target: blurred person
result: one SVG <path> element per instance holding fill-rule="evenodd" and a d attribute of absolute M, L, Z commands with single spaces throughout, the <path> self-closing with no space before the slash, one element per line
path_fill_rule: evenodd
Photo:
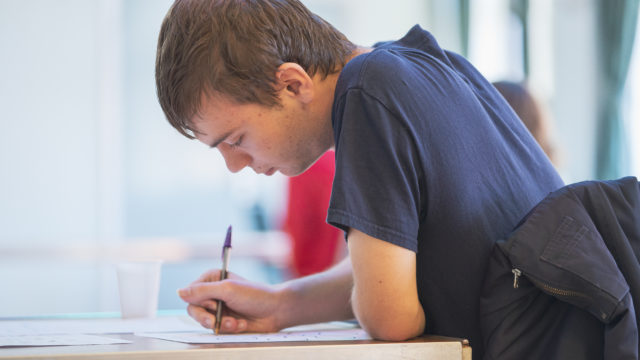
<path fill-rule="evenodd" d="M 290 268 L 293 276 L 296 277 L 313 274 L 327 269 L 343 256 L 344 247 L 342 233 L 338 228 L 329 225 L 325 221 L 331 194 L 331 190 L 335 169 L 334 152 L 330 150 L 320 157 L 310 168 L 300 175 L 288 178 L 287 191 L 288 197 L 285 218 L 284 230 L 289 236 L 292 248 L 292 252 Z"/>
<path fill-rule="evenodd" d="M 462 56 L 442 49 L 431 34 L 416 24 L 402 39 L 368 48 L 354 44 L 335 28 L 295 0 L 177 0 L 163 21 L 157 47 L 156 82 L 159 101 L 168 120 L 180 133 L 220 151 L 231 173 L 250 166 L 256 173 L 297 176 L 307 169 L 329 149 L 335 149 L 335 172 L 327 222 L 346 232 L 349 257 L 327 271 L 275 285 L 257 284 L 234 275 L 220 282 L 220 270 L 210 270 L 179 292 L 191 316 L 206 328 L 215 327 L 216 300 L 226 303 L 221 330 L 226 333 L 277 331 L 295 325 L 355 318 L 374 339 L 404 340 L 427 333 L 469 339 L 475 356 L 482 359 L 483 349 L 478 307 L 485 270 L 496 240 L 505 237 L 525 214 L 548 193 L 564 185 L 547 158 L 495 88 Z"/>
<path fill-rule="evenodd" d="M 551 140 L 550 131 L 550 126 L 548 118 L 537 101 L 524 83 L 508 81 L 498 81 L 493 83 L 494 87 L 498 90 L 518 116 L 541 147 L 550 160 L 557 166 L 557 156 L 555 148 Z"/>

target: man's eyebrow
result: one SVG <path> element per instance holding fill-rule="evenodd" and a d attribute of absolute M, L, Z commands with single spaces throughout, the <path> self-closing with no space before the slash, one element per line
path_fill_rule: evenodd
<path fill-rule="evenodd" d="M 224 134 L 219 138 L 209 145 L 211 149 L 212 148 L 215 148 L 222 142 L 231 135 L 232 131 L 228 131 L 228 132 Z"/>

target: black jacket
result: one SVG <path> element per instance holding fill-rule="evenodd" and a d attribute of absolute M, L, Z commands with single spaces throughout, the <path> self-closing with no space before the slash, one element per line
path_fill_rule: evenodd
<path fill-rule="evenodd" d="M 591 181 L 566 186 L 548 196 L 531 211 L 506 241 L 499 241 L 496 245 L 486 274 L 480 310 L 486 359 L 638 359 L 639 347 L 638 331 L 640 320 L 634 309 L 640 309 L 640 186 L 636 178 L 628 177 L 613 181 Z"/>

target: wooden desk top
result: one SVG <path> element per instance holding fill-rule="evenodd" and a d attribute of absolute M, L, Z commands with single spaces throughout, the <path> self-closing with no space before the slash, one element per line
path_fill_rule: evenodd
<path fill-rule="evenodd" d="M 284 342 L 271 343 L 231 344 L 217 344 L 195 345 L 136 336 L 132 334 L 109 334 L 103 336 L 128 340 L 133 342 L 128 344 L 69 346 L 0 348 L 0 359 L 89 359 L 94 360 L 111 359 L 137 360 L 146 359 L 183 359 L 188 360 L 211 359 L 225 359 L 288 360 L 311 359 L 349 360 L 360 359 L 376 360 L 407 359 L 471 360 L 471 349 L 467 342 L 456 339 L 434 336 L 427 336 L 403 342 L 363 341 Z"/>

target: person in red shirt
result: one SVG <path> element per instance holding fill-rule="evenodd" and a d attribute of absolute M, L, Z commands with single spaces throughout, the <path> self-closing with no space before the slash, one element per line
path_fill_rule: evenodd
<path fill-rule="evenodd" d="M 287 208 L 284 226 L 284 231 L 290 236 L 292 244 L 292 255 L 290 267 L 293 276 L 298 277 L 313 274 L 327 269 L 339 259 L 343 249 L 342 238 L 342 231 L 327 224 L 325 220 L 328 208 L 335 169 L 334 151 L 329 150 L 323 156 L 306 171 L 298 176 L 288 178 L 288 195 Z"/>

